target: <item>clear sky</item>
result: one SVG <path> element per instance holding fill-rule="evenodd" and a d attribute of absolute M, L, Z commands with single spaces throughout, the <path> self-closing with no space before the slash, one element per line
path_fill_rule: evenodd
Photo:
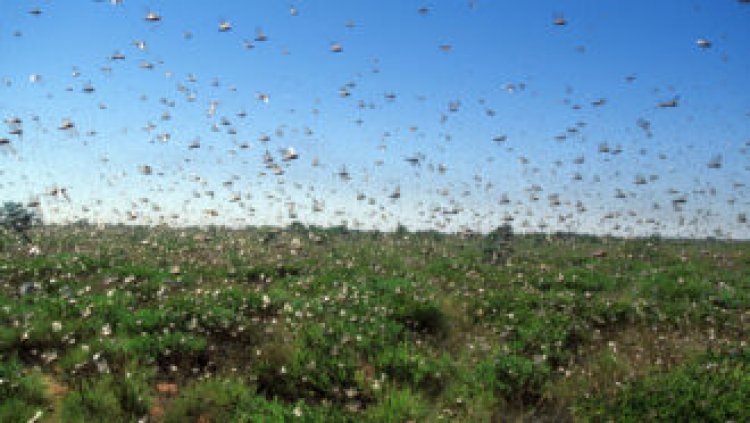
<path fill-rule="evenodd" d="M 750 52 L 750 5 L 735 0 L 591 1 L 184 1 L 1 1 L 0 9 L 0 118 L 0 195 L 0 200 L 40 201 L 43 217 L 50 222 L 72 221 L 190 224 L 287 224 L 293 221 L 390 229 L 400 222 L 412 228 L 488 230 L 510 220 L 519 231 L 562 230 L 615 234 L 750 237 L 750 225 L 741 219 L 750 212 Z M 283 161 L 284 149 L 293 147 L 299 158 Z M 75 128 L 58 129 L 66 118 Z M 220 32 L 220 22 L 230 23 L 232 29 Z M 64 188 L 67 195 L 49 195 L 57 188 Z M 274 158 L 270 165 L 263 162 L 266 151 Z M 144 19 L 153 11 L 161 20 Z"/>

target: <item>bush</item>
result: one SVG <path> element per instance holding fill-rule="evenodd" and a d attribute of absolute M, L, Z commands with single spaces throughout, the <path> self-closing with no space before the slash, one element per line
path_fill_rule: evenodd
<path fill-rule="evenodd" d="M 451 379 L 455 376 L 456 370 L 449 355 L 445 354 L 441 356 L 434 357 L 420 353 L 411 349 L 406 344 L 383 352 L 375 361 L 376 366 L 393 380 L 401 384 L 418 388 L 424 393 L 432 397 L 438 396 L 445 388 Z"/>
<path fill-rule="evenodd" d="M 397 322 L 404 325 L 413 331 L 442 338 L 448 335 L 450 331 L 450 319 L 441 307 L 433 301 L 427 299 L 419 300 L 424 295 L 417 292 L 412 284 L 406 281 L 398 279 L 376 281 L 375 287 L 379 300 L 393 308 L 393 319 Z"/>
<path fill-rule="evenodd" d="M 375 406 L 371 407 L 368 411 L 368 417 L 374 422 L 396 422 L 419 421 L 425 421 L 430 411 L 430 406 L 418 395 L 407 388 L 389 391 L 382 400 Z"/>
<path fill-rule="evenodd" d="M 491 367 L 495 379 L 493 384 L 496 391 L 501 394 L 504 398 L 525 403 L 531 403 L 540 398 L 544 387 L 551 375 L 551 371 L 549 367 L 545 362 L 537 363 L 523 356 L 512 354 L 508 355 L 500 354 L 495 359 Z"/>
<path fill-rule="evenodd" d="M 449 320 L 440 307 L 432 303 L 422 303 L 414 301 L 405 305 L 401 310 L 397 311 L 396 320 L 403 323 L 408 327 L 418 332 L 441 337 L 446 336 L 450 329 Z"/>
<path fill-rule="evenodd" d="M 48 401 L 42 379 L 37 373 L 25 374 L 21 365 L 15 358 L 5 362 L 0 362 L 0 422 L 26 421 L 46 405 Z"/>
<path fill-rule="evenodd" d="M 222 422 L 236 421 L 238 411 L 243 408 L 249 408 L 255 397 L 255 392 L 238 379 L 212 379 L 204 382 L 197 382 L 186 387 L 172 403 L 166 411 L 165 422 L 178 422 L 195 421 L 201 417 L 209 417 L 211 421 Z"/>
<path fill-rule="evenodd" d="M 100 421 L 106 419 L 113 421 L 136 421 L 148 415 L 151 401 L 151 393 L 148 381 L 148 373 L 134 367 L 135 372 L 130 372 L 125 375 L 105 375 L 92 382 L 85 382 L 69 392 L 63 400 L 62 407 L 62 420 L 66 422 L 77 422 Z"/>
<path fill-rule="evenodd" d="M 750 410 L 747 406 L 747 400 L 750 396 L 750 349 L 745 349 L 738 352 L 719 354 L 707 354 L 675 369 L 668 373 L 649 376 L 629 384 L 614 398 L 595 398 L 584 403 L 577 409 L 580 417 L 597 421 L 612 419 L 620 421 L 696 421 L 710 422 L 750 421 Z"/>
<path fill-rule="evenodd" d="M 175 400 L 170 403 L 166 411 L 164 422 L 169 423 L 202 421 L 221 422 L 273 422 L 294 421 L 317 422 L 334 422 L 353 421 L 347 418 L 341 409 L 328 406 L 312 406 L 302 401 L 292 402 L 285 402 L 274 399 L 268 399 L 256 393 L 254 386 L 248 384 L 238 377 L 216 378 L 196 382 L 186 387 Z"/>

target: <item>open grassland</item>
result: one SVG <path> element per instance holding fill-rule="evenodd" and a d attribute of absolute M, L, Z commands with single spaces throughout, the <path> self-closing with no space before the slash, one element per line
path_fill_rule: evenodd
<path fill-rule="evenodd" d="M 30 235 L 42 253 L 31 256 L 24 245 L 8 236 L 0 237 L 0 421 L 164 421 L 168 422 L 299 421 L 625 421 L 750 421 L 750 348 L 746 341 L 750 324 L 750 243 L 716 241 L 630 240 L 573 236 L 461 236 L 432 233 L 365 233 L 334 229 L 324 230 L 297 225 L 282 231 L 259 228 L 240 231 L 127 227 L 41 227 Z"/>

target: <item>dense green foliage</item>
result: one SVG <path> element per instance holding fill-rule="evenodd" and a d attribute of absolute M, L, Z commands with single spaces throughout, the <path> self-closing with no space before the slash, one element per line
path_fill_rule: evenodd
<path fill-rule="evenodd" d="M 15 357 L 9 355 L 0 364 L 0 421 L 6 422 L 19 421 L 28 421 L 38 410 L 43 409 L 47 401 L 42 380 L 38 372 L 26 372 Z"/>
<path fill-rule="evenodd" d="M 513 235 L 501 229 L 486 236 L 452 236 L 435 233 L 366 233 L 297 226 L 281 231 L 261 228 L 241 231 L 123 227 L 96 229 L 87 226 L 38 228 L 34 234 L 45 254 L 30 258 L 21 248 L 0 251 L 0 421 L 26 421 L 40 410 L 48 421 L 136 421 L 147 416 L 156 421 L 400 421 L 491 421 L 503 418 L 564 420 L 661 420 L 742 421 L 750 418 L 742 400 L 750 394 L 749 347 L 744 343 L 750 308 L 750 247 L 747 243 L 612 239 L 570 236 Z M 63 387 L 51 393 L 50 382 Z"/>
<path fill-rule="evenodd" d="M 618 416 L 618 420 L 636 422 L 645 420 L 676 421 L 710 421 L 715 422 L 738 421 L 747 421 L 750 417 L 750 408 L 747 403 L 750 396 L 750 348 L 745 348 L 738 351 L 705 354 L 667 373 L 645 377 L 626 386 L 620 394 L 611 398 L 597 398 L 584 403 L 582 410 L 587 415 L 604 417 L 609 416 Z"/>

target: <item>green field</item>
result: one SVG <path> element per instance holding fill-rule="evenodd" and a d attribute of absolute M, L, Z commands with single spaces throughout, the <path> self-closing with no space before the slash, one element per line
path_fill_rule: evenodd
<path fill-rule="evenodd" d="M 261 228 L 243 230 L 122 227 L 99 229 L 83 225 L 74 227 L 39 227 L 29 235 L 42 254 L 28 255 L 28 245 L 8 235 L 0 235 L 0 422 L 29 420 L 70 422 L 109 421 L 223 422 L 246 421 L 467 421 L 750 421 L 750 345 L 750 243 L 648 239 L 630 240 L 566 235 L 466 236 L 402 232 L 384 234 L 294 226 L 283 231 Z"/>

